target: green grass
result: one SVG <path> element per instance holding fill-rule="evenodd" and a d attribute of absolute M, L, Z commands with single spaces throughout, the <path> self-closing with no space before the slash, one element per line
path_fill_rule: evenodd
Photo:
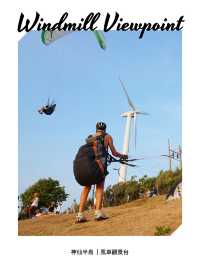
<path fill-rule="evenodd" d="M 167 235 L 171 232 L 171 228 L 168 226 L 158 226 L 157 225 L 156 230 L 154 234 L 156 236 L 162 236 Z"/>

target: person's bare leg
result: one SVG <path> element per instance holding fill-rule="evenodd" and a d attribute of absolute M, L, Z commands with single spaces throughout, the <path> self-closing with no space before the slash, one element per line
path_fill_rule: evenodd
<path fill-rule="evenodd" d="M 104 186 L 104 181 L 96 185 L 96 209 L 97 211 L 101 209 L 102 207 L 103 200 Z"/>
<path fill-rule="evenodd" d="M 79 213 L 82 213 L 84 210 L 85 204 L 87 200 L 87 198 L 91 188 L 90 186 L 84 186 L 81 194 L 80 201 L 79 209 Z"/>
<path fill-rule="evenodd" d="M 96 205 L 95 216 L 95 220 L 99 220 L 97 221 L 103 220 L 108 218 L 104 213 L 103 214 L 101 210 L 102 208 L 103 202 L 104 186 L 104 181 L 96 185 Z"/>

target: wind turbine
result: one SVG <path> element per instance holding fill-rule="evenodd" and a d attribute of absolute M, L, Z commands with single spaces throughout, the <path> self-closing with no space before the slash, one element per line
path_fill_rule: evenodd
<path fill-rule="evenodd" d="M 136 144 L 137 132 L 136 121 L 137 115 L 143 114 L 144 115 L 148 115 L 148 113 L 142 112 L 136 109 L 136 108 L 133 104 L 133 103 L 129 97 L 129 96 L 125 87 L 121 79 L 119 77 L 119 80 L 120 82 L 127 99 L 129 105 L 132 110 L 124 113 L 121 115 L 124 117 L 126 117 L 126 124 L 124 136 L 123 153 L 124 154 L 128 155 L 129 149 L 130 133 L 131 123 L 133 118 L 134 120 L 134 128 L 135 146 L 135 150 L 136 148 Z M 126 178 L 127 169 L 127 165 L 123 164 L 121 164 L 119 172 L 119 182 L 125 182 Z"/>

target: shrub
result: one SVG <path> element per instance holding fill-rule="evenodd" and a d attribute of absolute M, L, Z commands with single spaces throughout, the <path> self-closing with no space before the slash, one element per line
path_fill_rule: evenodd
<path fill-rule="evenodd" d="M 160 236 L 167 235 L 171 232 L 171 228 L 168 226 L 160 226 L 156 227 L 156 230 L 154 234 L 156 236 Z"/>
<path fill-rule="evenodd" d="M 148 191 L 152 191 L 155 188 L 159 194 L 167 194 L 172 187 L 173 187 L 176 182 L 182 178 L 182 172 L 180 169 L 176 169 L 173 173 L 173 171 L 160 171 L 159 175 L 156 177 L 149 177 L 145 175 L 137 181 L 135 177 L 133 177 L 128 181 L 123 183 L 119 183 L 113 186 L 110 186 L 105 190 L 104 195 L 104 207 L 112 206 L 116 206 L 127 202 L 135 200 L 139 198 L 141 194 L 143 194 Z"/>
<path fill-rule="evenodd" d="M 174 172 L 172 171 L 161 171 L 158 176 L 156 180 L 156 182 L 159 194 L 167 194 L 171 188 L 176 182 L 182 178 L 182 172 L 181 170 L 177 168 Z"/>

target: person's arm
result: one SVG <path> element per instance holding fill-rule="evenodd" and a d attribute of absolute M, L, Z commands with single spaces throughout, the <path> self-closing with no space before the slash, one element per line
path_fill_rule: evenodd
<path fill-rule="evenodd" d="M 113 156 L 118 157 L 124 159 L 128 159 L 128 156 L 120 153 L 116 150 L 115 146 L 114 146 L 112 137 L 109 135 L 108 136 L 108 145 L 111 151 Z"/>

